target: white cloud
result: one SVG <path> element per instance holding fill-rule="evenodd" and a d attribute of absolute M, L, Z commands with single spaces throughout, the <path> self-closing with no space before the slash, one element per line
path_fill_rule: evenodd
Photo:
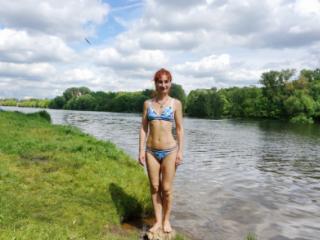
<path fill-rule="evenodd" d="M 198 61 L 189 62 L 189 61 L 183 64 L 179 64 L 174 67 L 175 70 L 181 74 L 188 75 L 195 77 L 203 78 L 208 77 L 212 77 L 216 74 L 219 73 L 224 72 L 230 68 L 230 56 L 227 54 L 223 54 L 218 56 L 214 55 L 208 56 L 203 58 Z"/>
<path fill-rule="evenodd" d="M 62 76 L 63 80 L 67 82 L 74 82 L 79 83 L 79 82 L 83 83 L 92 82 L 96 80 L 96 76 L 95 72 L 89 69 L 85 68 L 77 68 L 73 69 L 69 69 L 64 72 Z"/>
<path fill-rule="evenodd" d="M 130 54 L 129 53 L 123 54 L 115 48 L 105 48 L 103 49 L 93 49 L 88 52 L 88 56 L 90 56 L 98 65 L 102 66 L 109 67 L 115 70 L 150 69 L 158 67 L 164 64 L 168 61 L 165 55 L 161 51 L 157 50 L 139 50 Z"/>
<path fill-rule="evenodd" d="M 294 5 L 294 11 L 303 16 L 309 17 L 310 16 L 319 17 L 320 7 L 320 2 L 317 0 L 309 0 L 307 1 L 303 0 L 297 0 Z"/>
<path fill-rule="evenodd" d="M 163 33 L 159 32 L 154 32 L 150 31 L 142 35 L 139 42 L 141 47 L 147 49 L 153 49 L 174 50 L 172 51 L 179 50 L 186 50 L 191 49 L 199 45 L 203 36 L 202 32 L 200 31 L 192 33 L 186 32 L 188 33 L 180 32 L 167 32 Z"/>
<path fill-rule="evenodd" d="M 50 75 L 54 75 L 56 72 L 56 68 L 53 66 L 47 63 L 40 63 L 24 64 L 20 64 L 4 62 L 0 62 L 0 78 L 10 78 L 15 79 L 12 81 L 20 80 L 18 79 L 25 81 L 23 80 L 38 81 L 36 82 L 47 80 Z"/>
<path fill-rule="evenodd" d="M 195 7 L 202 4 L 206 2 L 205 0 L 168 0 L 162 0 L 160 6 L 164 6 L 168 8 L 173 8 L 174 10 L 178 10 Z M 155 0 L 150 0 L 149 3 L 151 5 L 159 6 L 158 2 Z"/>
<path fill-rule="evenodd" d="M 65 39 L 73 40 L 77 40 L 94 33 L 94 27 L 104 21 L 109 9 L 108 5 L 97 0 L 81 0 L 83 1 L 71 0 L 66 1 L 60 0 L 53 0 L 39 1 L 35 0 L 19 1 L 14 1 L 0 0 L 0 22 L 4 25 L 10 28 L 21 29 L 33 33 L 44 33 L 61 37 Z"/>
<path fill-rule="evenodd" d="M 161 34 L 170 34 L 170 32 L 181 32 L 188 33 L 201 30 L 211 37 L 208 41 L 202 41 L 201 44 L 211 45 L 211 50 L 221 46 L 225 47 L 240 46 L 250 48 L 253 46 L 257 47 L 280 48 L 286 47 L 305 46 L 319 40 L 320 28 L 319 22 L 320 16 L 318 9 L 320 8 L 320 2 L 315 0 L 305 1 L 297 1 L 293 2 L 280 0 L 270 1 L 265 0 L 261 1 L 250 0 L 244 1 L 199 1 L 195 6 L 192 0 L 189 6 L 186 1 L 186 10 L 182 9 L 178 6 L 170 5 L 169 3 L 160 5 L 151 0 L 147 4 L 145 16 L 141 21 L 140 31 L 157 31 Z M 294 29 L 304 29 L 304 31 L 295 31 L 293 35 Z"/>
<path fill-rule="evenodd" d="M 183 64 L 178 64 L 174 66 L 174 72 L 177 73 L 178 79 L 184 79 L 185 84 L 183 84 L 187 91 L 188 92 L 193 89 L 198 88 L 222 87 L 233 86 L 237 86 L 256 85 L 262 72 L 267 69 L 258 69 L 251 67 L 246 66 L 242 64 L 232 62 L 229 54 L 222 54 L 220 55 L 213 55 L 207 56 L 202 58 L 197 61 L 189 61 Z"/>
<path fill-rule="evenodd" d="M 0 61 L 28 63 L 33 62 L 38 62 L 71 61 L 75 57 L 75 53 L 71 48 L 67 46 L 63 40 L 55 36 L 45 35 L 40 34 L 32 35 L 24 31 L 19 31 L 7 28 L 0 30 Z"/>

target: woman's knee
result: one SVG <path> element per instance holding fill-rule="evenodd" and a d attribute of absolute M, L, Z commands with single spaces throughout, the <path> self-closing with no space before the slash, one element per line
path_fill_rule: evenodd
<path fill-rule="evenodd" d="M 171 196 L 172 192 L 172 188 L 171 184 L 163 184 L 162 191 L 162 193 L 166 196 Z"/>
<path fill-rule="evenodd" d="M 150 187 L 152 194 L 154 193 L 158 193 L 159 191 L 159 184 L 155 184 L 151 183 L 150 186 Z"/>

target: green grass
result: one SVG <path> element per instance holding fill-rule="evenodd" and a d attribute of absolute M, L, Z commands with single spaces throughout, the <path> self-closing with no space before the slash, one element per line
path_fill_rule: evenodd
<path fill-rule="evenodd" d="M 5 240 L 19 239 L 23 240 L 50 239 L 138 239 L 139 231 L 128 231 L 121 228 L 121 222 L 128 219 L 141 217 L 142 214 L 150 214 L 152 208 L 147 177 L 142 169 L 136 162 L 110 142 L 100 141 L 70 126 L 59 126 L 50 124 L 50 118 L 44 113 L 27 114 L 2 111 L 0 117 L 0 239 Z"/>
<path fill-rule="evenodd" d="M 257 238 L 255 234 L 254 233 L 250 233 L 250 231 L 247 235 L 245 240 L 257 240 Z"/>

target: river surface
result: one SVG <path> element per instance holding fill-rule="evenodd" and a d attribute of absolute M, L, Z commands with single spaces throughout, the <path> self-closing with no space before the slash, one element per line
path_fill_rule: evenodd
<path fill-rule="evenodd" d="M 173 227 L 190 235 L 195 239 L 226 240 L 243 240 L 249 231 L 256 234 L 258 240 L 311 240 L 320 239 L 320 125 L 297 125 L 276 121 L 213 120 L 184 118 L 185 142 L 184 164 L 179 167 L 177 173 L 174 184 L 174 203 L 172 213 L 172 223 Z M 56 110 L 47 110 L 50 114 L 54 124 L 70 124 L 100 139 L 112 141 L 137 160 L 138 153 L 138 136 L 140 121 L 140 114 L 135 114 L 100 112 Z M 25 112 L 34 112 L 40 109 L 8 107 L 1 107 L 7 110 L 17 110 Z"/>

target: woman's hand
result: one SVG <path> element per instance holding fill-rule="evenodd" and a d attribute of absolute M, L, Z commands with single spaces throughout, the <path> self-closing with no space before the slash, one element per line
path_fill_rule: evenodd
<path fill-rule="evenodd" d="M 177 154 L 175 164 L 177 166 L 181 164 L 182 164 L 182 160 L 183 156 L 182 151 L 178 151 Z"/>
<path fill-rule="evenodd" d="M 145 165 L 145 155 L 146 155 L 144 151 L 143 151 L 139 153 L 139 164 L 143 166 Z"/>

